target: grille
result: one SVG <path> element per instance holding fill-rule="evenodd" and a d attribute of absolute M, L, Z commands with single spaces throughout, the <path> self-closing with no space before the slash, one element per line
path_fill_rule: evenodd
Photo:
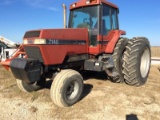
<path fill-rule="evenodd" d="M 41 51 L 40 51 L 39 47 L 27 46 L 24 47 L 24 48 L 27 54 L 28 58 L 32 58 L 33 59 L 41 61 L 39 62 L 44 62 L 44 61 L 42 57 Z"/>
<path fill-rule="evenodd" d="M 40 31 L 28 31 L 30 32 L 26 32 L 24 36 L 24 38 L 39 37 L 40 35 Z"/>

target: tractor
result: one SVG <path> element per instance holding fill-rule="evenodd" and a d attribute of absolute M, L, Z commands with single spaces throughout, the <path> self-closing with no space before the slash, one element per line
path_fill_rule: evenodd
<path fill-rule="evenodd" d="M 105 72 L 112 81 L 118 83 L 125 83 L 129 85 L 136 86 L 140 86 L 146 83 L 148 76 L 150 68 L 151 57 L 150 46 L 149 40 L 145 37 L 135 37 L 131 39 L 126 38 L 121 36 L 126 35 L 125 31 L 119 29 L 119 24 L 118 19 L 119 9 L 116 5 L 109 2 L 105 0 L 80 0 L 70 5 L 70 13 L 68 25 L 64 24 L 65 28 L 57 29 L 45 29 L 31 30 L 26 32 L 23 39 L 23 44 L 17 49 L 16 54 L 12 57 L 1 63 L 7 70 L 10 70 L 16 79 L 19 89 L 25 92 L 31 92 L 36 91 L 42 88 L 46 82 L 48 78 L 53 80 L 50 91 L 51 98 L 56 105 L 60 107 L 67 107 L 71 106 L 80 100 L 82 95 L 84 86 L 83 82 L 83 78 L 79 71 L 84 71 Z M 21 58 L 17 57 L 21 54 Z M 63 6 L 65 9 L 66 7 L 64 4 Z M 67 17 L 64 15 L 64 19 Z"/>

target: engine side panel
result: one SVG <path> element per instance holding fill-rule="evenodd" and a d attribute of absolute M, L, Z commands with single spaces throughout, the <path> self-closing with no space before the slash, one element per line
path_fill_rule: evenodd
<path fill-rule="evenodd" d="M 25 34 L 24 39 L 28 40 L 29 42 L 28 44 L 24 44 L 24 48 L 28 57 L 29 58 L 36 59 L 42 62 L 46 65 L 49 65 L 62 64 L 66 56 L 82 54 L 88 54 L 88 46 L 89 42 L 88 33 L 88 29 L 84 28 L 78 29 L 80 28 L 73 29 L 75 28 L 71 28 L 69 29 L 44 29 L 38 31 L 38 33 L 35 29 L 35 31 L 29 31 Z M 44 39 L 46 40 L 46 44 L 34 44 L 34 40 L 36 39 Z"/>
<path fill-rule="evenodd" d="M 86 45 L 32 45 L 28 46 L 24 46 L 25 49 L 27 54 L 28 58 L 36 59 L 40 61 L 41 62 L 42 62 L 46 65 L 62 64 L 66 56 L 72 55 L 83 54 L 87 53 L 87 49 L 88 50 Z"/>

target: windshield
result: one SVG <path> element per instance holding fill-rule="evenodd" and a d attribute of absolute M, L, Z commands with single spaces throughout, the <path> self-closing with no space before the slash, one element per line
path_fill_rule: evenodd
<path fill-rule="evenodd" d="M 70 16 L 69 28 L 88 28 L 89 34 L 90 45 L 92 46 L 96 46 L 97 44 L 97 36 L 99 33 L 99 6 L 87 6 L 89 7 L 84 7 L 76 9 L 71 11 Z"/>
<path fill-rule="evenodd" d="M 71 11 L 70 18 L 69 28 L 88 28 L 90 29 L 97 28 L 98 20 L 99 16 L 98 18 L 98 6 L 88 6 L 90 7 L 85 7 L 77 9 Z"/>

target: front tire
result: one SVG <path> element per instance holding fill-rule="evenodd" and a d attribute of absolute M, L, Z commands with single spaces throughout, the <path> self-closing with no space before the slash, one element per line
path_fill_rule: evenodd
<path fill-rule="evenodd" d="M 77 72 L 73 70 L 62 70 L 61 72 L 57 74 L 57 75 L 54 79 L 52 84 L 50 94 L 51 94 L 51 98 L 56 105 L 60 107 L 67 107 L 72 105 L 78 101 L 81 97 L 83 90 L 83 79 L 81 75 Z"/>
<path fill-rule="evenodd" d="M 140 86 L 141 85 L 145 84 L 147 80 L 150 68 L 151 56 L 150 46 L 149 42 L 147 38 L 140 37 L 138 38 L 134 38 L 131 40 L 129 42 L 126 50 L 124 56 L 123 68 L 124 68 L 123 72 L 125 76 L 125 82 L 130 85 Z"/>
<path fill-rule="evenodd" d="M 17 85 L 20 90 L 24 92 L 31 92 L 39 90 L 42 88 L 43 88 L 43 85 L 44 87 L 46 80 L 45 82 L 45 78 L 41 78 L 41 80 L 33 83 L 28 83 L 22 80 L 18 79 L 16 79 Z"/>

